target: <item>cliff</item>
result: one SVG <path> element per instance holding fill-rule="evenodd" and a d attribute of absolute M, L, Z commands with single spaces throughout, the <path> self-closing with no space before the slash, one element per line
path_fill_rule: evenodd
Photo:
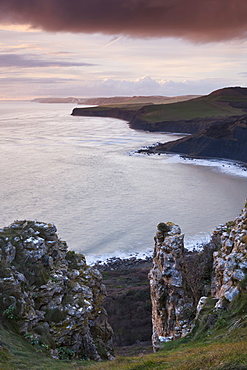
<path fill-rule="evenodd" d="M 128 121 L 129 120 L 135 115 L 135 111 L 134 110 L 125 108 L 125 109 L 121 108 L 113 107 L 106 108 L 108 107 L 96 107 L 94 108 L 74 108 L 72 112 L 73 117 L 74 116 L 80 116 L 101 117 L 108 117 L 126 120 Z"/>
<path fill-rule="evenodd" d="M 112 341 L 112 330 L 107 320 L 107 314 L 102 304 L 106 294 L 101 275 L 98 270 L 87 265 L 84 256 L 68 250 L 67 244 L 59 239 L 54 225 L 31 221 L 17 221 L 0 231 L 0 319 L 2 324 L 8 327 L 14 326 L 18 333 L 28 340 L 37 350 L 47 352 L 56 358 L 66 359 L 75 358 L 87 358 L 95 360 L 111 359 L 113 354 Z"/>
<path fill-rule="evenodd" d="M 180 97 L 176 97 L 174 101 L 170 101 L 166 98 L 163 102 L 149 97 L 145 100 L 144 97 L 133 97 L 131 101 L 121 101 L 116 100 L 108 103 L 108 106 L 103 106 L 107 103 L 103 97 L 101 100 L 102 106 L 90 108 L 76 108 L 72 111 L 72 115 L 108 117 L 123 119 L 129 121 L 129 126 L 134 129 L 160 132 L 195 133 L 211 125 L 217 124 L 223 120 L 226 122 L 235 116 L 239 116 L 246 114 L 247 106 L 247 88 L 235 87 L 229 87 L 215 91 L 208 95 L 196 98 Z M 125 113 L 129 110 L 128 114 Z"/>
<path fill-rule="evenodd" d="M 228 159 L 237 161 L 247 163 L 247 116 L 240 117 L 234 117 L 227 119 L 218 120 L 218 123 L 210 126 L 196 134 L 174 141 L 162 144 L 162 143 L 146 148 L 138 150 L 139 153 L 145 153 L 150 154 L 159 153 L 157 154 L 166 153 L 175 153 L 185 155 L 194 158 L 215 158 Z"/>
<path fill-rule="evenodd" d="M 72 116 L 101 117 L 107 117 L 120 119 L 128 121 L 129 127 L 136 130 L 142 130 L 152 132 L 163 132 L 182 133 L 191 134 L 196 133 L 205 128 L 211 125 L 215 125 L 219 124 L 219 119 L 214 117 L 210 118 L 206 117 L 202 118 L 184 119 L 175 120 L 155 121 L 149 121 L 145 115 L 145 114 L 149 115 L 148 108 L 147 106 L 143 107 L 133 107 L 129 106 L 123 107 L 114 107 L 98 106 L 100 107 L 86 108 L 74 108 L 72 112 Z M 231 117 L 224 117 L 224 121 L 231 121 L 234 119 Z M 162 109 L 159 105 L 157 109 Z"/>
<path fill-rule="evenodd" d="M 183 241 L 184 237 L 178 225 L 171 223 L 162 223 L 158 225 L 156 235 L 152 269 L 149 274 L 151 291 L 153 335 L 152 339 L 154 352 L 160 349 L 162 343 L 177 339 L 186 335 L 195 327 L 196 319 L 200 320 L 200 314 L 210 299 L 211 313 L 207 315 L 204 331 L 212 327 L 221 317 L 221 312 L 228 309 L 230 305 L 242 291 L 246 284 L 247 262 L 247 202 L 239 217 L 217 228 L 212 235 L 211 240 L 202 251 L 196 251 L 190 252 L 185 250 Z"/>

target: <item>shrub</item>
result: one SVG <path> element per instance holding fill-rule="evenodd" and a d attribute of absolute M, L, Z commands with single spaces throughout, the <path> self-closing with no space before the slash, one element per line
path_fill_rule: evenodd
<path fill-rule="evenodd" d="M 72 350 L 64 346 L 65 347 L 59 347 L 58 350 L 59 359 L 62 360 L 68 360 L 72 359 L 75 355 L 75 351 Z"/>

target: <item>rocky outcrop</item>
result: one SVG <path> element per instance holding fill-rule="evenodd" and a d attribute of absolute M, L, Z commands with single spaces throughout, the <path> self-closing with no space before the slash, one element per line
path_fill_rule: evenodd
<path fill-rule="evenodd" d="M 65 359 L 74 358 L 87 358 L 95 360 L 111 359 L 113 354 L 112 343 L 112 330 L 107 320 L 107 315 L 102 303 L 106 295 L 105 287 L 102 283 L 102 277 L 98 270 L 87 265 L 84 256 L 68 250 L 67 244 L 59 239 L 54 225 L 30 221 L 17 221 L 0 231 L 0 319 L 4 325 L 17 324 L 18 332 L 22 335 L 40 350 L 48 351 L 54 357 Z"/>
<path fill-rule="evenodd" d="M 149 274 L 151 291 L 153 334 L 152 339 L 154 352 L 158 350 L 163 342 L 177 339 L 186 335 L 194 327 L 194 319 L 198 317 L 199 312 L 203 307 L 208 297 L 214 298 L 215 318 L 220 310 L 227 308 L 229 304 L 240 292 L 241 282 L 245 281 L 247 274 L 247 202 L 242 212 L 233 222 L 229 222 L 217 228 L 212 235 L 210 243 L 205 246 L 203 250 L 190 252 L 185 250 L 180 228 L 172 223 L 162 223 L 158 225 L 156 234 L 152 269 Z"/>
<path fill-rule="evenodd" d="M 156 154 L 167 153 L 174 153 L 183 155 L 194 158 L 217 158 L 235 160 L 241 162 L 247 163 L 247 116 L 240 117 L 230 117 L 232 118 L 218 120 L 218 124 L 214 124 L 199 133 L 175 141 L 164 143 L 165 144 L 160 143 L 151 147 L 138 150 L 138 153 Z"/>
<path fill-rule="evenodd" d="M 246 278 L 247 270 L 247 202 L 242 212 L 233 222 L 229 222 L 225 225 L 218 227 L 216 231 L 214 231 L 212 238 L 215 244 L 219 246 L 218 250 L 213 253 L 214 260 L 213 271 L 214 273 L 212 281 L 212 296 L 218 299 L 216 304 L 216 308 L 223 308 L 226 302 L 231 302 L 239 293 L 239 283 Z"/>
<path fill-rule="evenodd" d="M 152 269 L 149 274 L 151 292 L 152 308 L 152 315 L 153 333 L 152 340 L 154 351 L 158 350 L 162 341 L 167 341 L 179 338 L 187 333 L 191 324 L 190 313 L 193 309 L 193 298 L 189 295 L 184 283 L 184 237 L 179 227 L 172 223 L 162 223 L 158 225 L 155 240 L 155 244 Z"/>

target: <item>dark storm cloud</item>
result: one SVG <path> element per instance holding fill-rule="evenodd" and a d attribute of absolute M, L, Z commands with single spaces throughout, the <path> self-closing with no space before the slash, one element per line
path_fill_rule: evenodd
<path fill-rule="evenodd" d="M 0 21 L 6 23 L 29 24 L 34 27 L 49 31 L 81 32 L 88 33 L 98 32 L 108 34 L 118 34 L 138 37 L 167 36 L 187 38 L 196 41 L 214 41 L 245 37 L 247 28 L 247 0 L 126 0 L 122 1 L 112 0 L 0 0 Z"/>
<path fill-rule="evenodd" d="M 89 66 L 93 66 L 93 64 L 83 63 L 71 62 L 65 61 L 47 60 L 43 59 L 34 54 L 19 55 L 15 54 L 0 54 L 0 68 L 3 67 L 11 67 L 32 68 L 55 67 L 76 67 Z"/>

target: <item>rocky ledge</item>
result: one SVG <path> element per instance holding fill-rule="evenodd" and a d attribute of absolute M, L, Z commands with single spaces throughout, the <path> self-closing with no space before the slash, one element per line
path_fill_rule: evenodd
<path fill-rule="evenodd" d="M 16 330 L 34 345 L 37 350 L 46 351 L 56 358 L 66 359 L 73 358 L 86 358 L 96 360 L 113 359 L 112 330 L 107 320 L 107 314 L 102 304 L 106 294 L 105 288 L 102 282 L 102 276 L 98 270 L 87 265 L 84 256 L 68 250 L 67 244 L 59 239 L 54 225 L 31 221 L 16 221 L 8 227 L 0 230 L 0 318 L 3 325 L 9 326 L 14 325 Z"/>

